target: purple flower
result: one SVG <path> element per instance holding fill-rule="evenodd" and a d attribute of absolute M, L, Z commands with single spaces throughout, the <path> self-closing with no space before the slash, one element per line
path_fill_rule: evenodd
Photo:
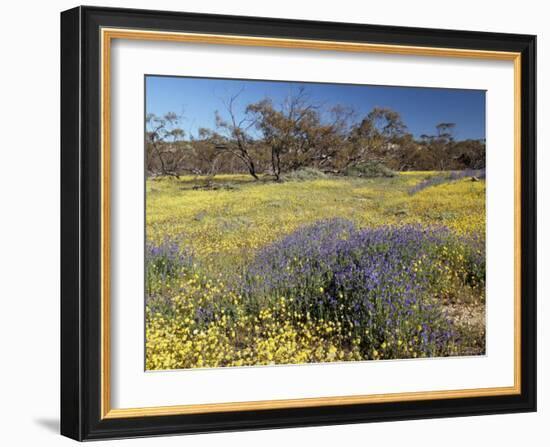
<path fill-rule="evenodd" d="M 444 314 L 441 307 L 433 304 L 432 293 L 441 272 L 437 266 L 442 256 L 442 247 L 453 244 L 463 244 L 472 254 L 471 263 L 484 273 L 485 258 L 482 251 L 472 248 L 477 243 L 464 239 L 459 239 L 445 227 L 423 227 L 419 225 L 385 226 L 376 228 L 358 229 L 351 222 L 341 219 L 321 221 L 298 230 L 286 237 L 260 250 L 244 275 L 245 279 L 241 292 L 249 302 L 258 307 L 273 301 L 279 296 L 293 297 L 293 311 L 301 315 L 309 314 L 313 317 L 340 321 L 352 336 L 361 336 L 365 343 L 365 351 L 382 344 L 399 333 L 412 338 L 417 334 L 417 351 L 429 355 L 441 352 L 454 337 L 451 323 Z M 425 267 L 419 271 L 412 268 L 420 258 Z"/>
<path fill-rule="evenodd" d="M 479 179 L 486 179 L 486 172 L 485 168 L 476 170 L 472 169 L 468 169 L 461 171 L 452 171 L 447 174 L 434 176 L 428 179 L 423 180 L 417 184 L 409 190 L 409 194 L 413 195 L 428 187 L 435 186 L 468 177 L 475 177 Z"/>

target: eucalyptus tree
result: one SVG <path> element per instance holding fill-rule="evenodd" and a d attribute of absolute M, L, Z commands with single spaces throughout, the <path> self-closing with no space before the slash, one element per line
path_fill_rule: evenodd
<path fill-rule="evenodd" d="M 158 116 L 152 113 L 146 116 L 146 131 L 147 169 L 149 173 L 157 173 L 161 175 L 179 177 L 181 171 L 186 170 L 192 170 L 192 168 L 187 168 L 182 165 L 186 155 L 186 147 L 184 139 L 185 133 L 179 124 L 182 118 L 173 112 L 168 112 L 162 116 Z"/>

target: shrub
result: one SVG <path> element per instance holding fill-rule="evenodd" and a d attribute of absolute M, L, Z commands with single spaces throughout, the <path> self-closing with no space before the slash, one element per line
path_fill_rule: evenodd
<path fill-rule="evenodd" d="M 381 162 L 379 161 L 371 161 L 362 163 L 349 167 L 344 171 L 344 175 L 354 177 L 370 178 L 383 177 L 393 177 L 396 175 L 395 172 L 390 169 Z"/>
<path fill-rule="evenodd" d="M 296 170 L 292 171 L 283 175 L 282 178 L 285 181 L 303 181 L 319 179 L 323 179 L 327 177 L 327 175 L 321 171 L 315 168 L 310 167 L 306 167 Z"/>

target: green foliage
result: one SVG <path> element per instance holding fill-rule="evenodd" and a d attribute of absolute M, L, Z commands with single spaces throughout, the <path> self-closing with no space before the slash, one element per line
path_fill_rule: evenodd
<path fill-rule="evenodd" d="M 393 177 L 396 175 L 395 172 L 390 169 L 381 162 L 379 161 L 371 161 L 362 163 L 352 166 L 348 167 L 344 172 L 345 176 L 356 177 L 368 178 L 385 177 Z"/>
<path fill-rule="evenodd" d="M 323 179 L 327 178 L 327 175 L 318 169 L 310 167 L 306 167 L 301 169 L 293 171 L 283 175 L 282 178 L 285 181 L 303 181 L 319 179 Z"/>

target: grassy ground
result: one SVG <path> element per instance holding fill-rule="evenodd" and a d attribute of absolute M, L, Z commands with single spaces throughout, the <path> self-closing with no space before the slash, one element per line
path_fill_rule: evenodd
<path fill-rule="evenodd" d="M 223 281 L 230 277 L 238 277 L 260 249 L 307 225 L 323 219 L 343 218 L 355 223 L 358 228 L 370 228 L 388 225 L 420 224 L 424 226 L 445 226 L 457 235 L 485 237 L 485 181 L 473 181 L 469 178 L 430 187 L 411 195 L 412 186 L 438 173 L 424 172 L 406 172 L 391 178 L 368 179 L 339 177 L 277 183 L 267 180 L 255 181 L 244 175 L 219 175 L 205 187 L 205 179 L 197 177 L 161 178 L 146 181 L 147 240 L 157 245 L 168 239 L 193 253 L 193 258 L 202 268 L 189 280 L 188 276 L 182 277 L 179 285 L 187 287 L 186 292 L 162 291 L 166 298 L 177 296 L 176 305 L 168 304 L 169 311 L 158 312 L 158 307 L 149 312 L 147 356 L 148 368 L 153 369 L 271 363 L 291 363 L 307 361 L 354 360 L 366 358 L 351 348 L 344 354 L 335 351 L 342 350 L 342 344 L 328 342 L 318 333 L 308 334 L 318 338 L 315 345 L 302 343 L 302 338 L 308 336 L 296 330 L 293 323 L 271 321 L 274 330 L 294 331 L 286 354 L 274 357 L 268 346 L 255 345 L 254 352 L 247 352 L 249 339 L 239 338 L 239 326 L 244 333 L 262 319 L 261 315 L 239 317 L 238 311 L 221 315 L 234 321 L 216 329 L 214 324 L 203 324 L 195 318 L 189 302 L 197 299 L 203 303 L 206 298 L 197 298 L 202 292 L 211 297 L 222 295 L 237 309 L 242 298 L 224 290 Z M 452 302 L 442 302 L 461 335 L 464 345 L 455 354 L 478 354 L 484 352 L 485 312 L 483 295 L 469 292 L 455 295 Z M 218 347 L 203 355 L 191 352 L 203 350 L 217 343 Z M 282 343 L 263 332 L 267 343 Z M 177 339 L 178 353 L 170 345 L 169 339 Z M 380 349 L 373 349 L 371 358 L 378 358 Z M 200 284 L 191 293 L 187 288 Z M 267 310 L 273 318 L 273 307 Z M 219 295 L 211 292 L 215 287 Z"/>
<path fill-rule="evenodd" d="M 192 177 L 154 179 L 147 182 L 147 238 L 157 243 L 168 237 L 192 247 L 196 255 L 219 268 L 235 267 L 254 255 L 254 250 L 314 221 L 336 217 L 349 219 L 362 227 L 392 224 L 420 223 L 427 225 L 444 225 L 462 234 L 485 232 L 485 182 L 474 182 L 466 179 L 425 189 L 411 196 L 408 191 L 415 184 L 437 174 L 429 172 L 406 172 L 392 178 L 365 179 L 341 177 L 282 183 L 252 181 L 251 176 L 219 175 L 212 183 L 220 189 L 192 189 L 204 183 L 202 178 Z"/>

